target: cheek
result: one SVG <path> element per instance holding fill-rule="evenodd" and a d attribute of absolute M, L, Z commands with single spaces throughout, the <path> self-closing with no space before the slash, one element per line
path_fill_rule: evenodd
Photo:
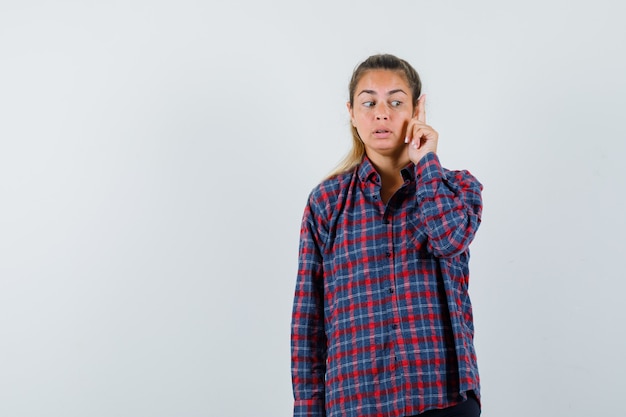
<path fill-rule="evenodd" d="M 363 115 L 356 115 L 354 113 L 351 117 L 351 121 L 352 125 L 358 129 L 360 129 L 363 125 L 364 127 L 364 119 Z"/>
<path fill-rule="evenodd" d="M 402 130 L 405 131 L 406 131 L 407 128 L 409 124 L 410 120 L 411 119 L 406 119 L 402 124 Z"/>
<path fill-rule="evenodd" d="M 363 137 L 362 132 L 363 134 L 361 126 L 358 124 L 352 123 L 352 125 L 354 129 L 358 133 L 359 137 Z"/>
<path fill-rule="evenodd" d="M 367 129 L 365 129 L 362 123 L 362 120 L 361 123 L 358 119 L 352 118 L 352 125 L 355 130 L 360 138 L 363 138 L 366 133 Z"/>

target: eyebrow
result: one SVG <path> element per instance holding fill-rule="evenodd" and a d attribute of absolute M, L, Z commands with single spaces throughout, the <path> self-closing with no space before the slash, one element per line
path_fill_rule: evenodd
<path fill-rule="evenodd" d="M 387 95 L 389 96 L 392 95 L 396 93 L 404 93 L 402 94 L 408 95 L 404 90 L 400 89 L 393 89 L 395 90 L 390 90 Z M 366 94 L 377 95 L 376 91 L 364 89 L 357 95 Z"/>

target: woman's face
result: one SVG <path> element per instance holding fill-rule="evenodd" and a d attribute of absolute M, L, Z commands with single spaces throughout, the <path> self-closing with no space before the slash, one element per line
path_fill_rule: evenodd
<path fill-rule="evenodd" d="M 367 154 L 369 158 L 386 157 L 401 158 L 406 155 L 405 132 L 409 121 L 414 115 L 413 99 L 411 90 L 403 74 L 399 71 L 383 70 L 369 70 L 363 74 L 356 87 L 353 99 L 353 105 L 348 104 L 352 124 L 356 128 L 363 143 Z"/>

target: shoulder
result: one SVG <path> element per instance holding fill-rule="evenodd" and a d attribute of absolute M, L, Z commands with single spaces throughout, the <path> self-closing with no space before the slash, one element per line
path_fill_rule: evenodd
<path fill-rule="evenodd" d="M 303 227 L 311 231 L 317 236 L 318 242 L 327 242 L 335 224 L 342 211 L 346 201 L 346 197 L 349 193 L 354 183 L 355 176 L 354 172 L 347 172 L 331 176 L 317 184 L 311 191 L 309 195 L 303 218 Z"/>
<path fill-rule="evenodd" d="M 328 209 L 334 206 L 341 197 L 350 187 L 355 175 L 354 171 L 350 171 L 334 175 L 325 179 L 315 186 L 310 192 L 308 201 L 310 206 L 319 209 Z"/>

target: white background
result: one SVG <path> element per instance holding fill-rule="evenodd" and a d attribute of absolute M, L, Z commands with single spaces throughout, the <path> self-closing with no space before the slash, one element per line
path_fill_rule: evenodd
<path fill-rule="evenodd" d="M 351 145 L 346 108 L 348 80 L 355 65 L 373 53 L 390 52 L 411 61 L 423 78 L 428 120 L 440 133 L 439 155 L 446 168 L 470 170 L 484 185 L 484 221 L 472 247 L 471 284 L 484 403 L 483 417 L 626 415 L 623 404 L 626 342 L 624 299 L 625 177 L 622 160 L 625 154 L 626 40 L 620 1 L 285 1 L 3 1 L 0 5 L 0 417 L 128 417 L 145 416 L 288 417 L 292 408 L 289 353 L 289 329 L 300 220 L 308 192 L 341 158 Z"/>

